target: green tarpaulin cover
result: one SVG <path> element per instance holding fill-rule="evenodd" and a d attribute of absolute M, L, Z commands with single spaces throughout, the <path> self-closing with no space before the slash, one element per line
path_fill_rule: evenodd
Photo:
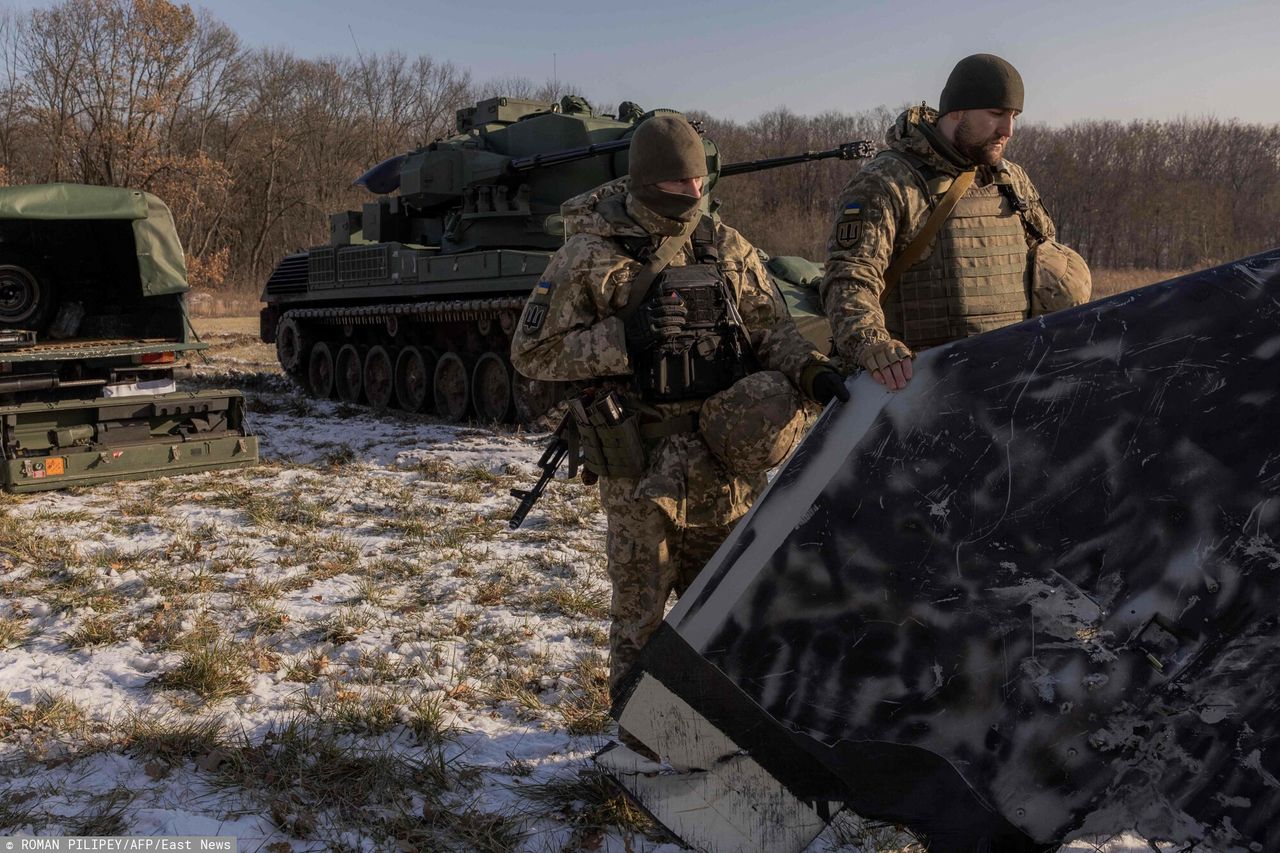
<path fill-rule="evenodd" d="M 766 267 L 775 280 L 799 331 L 822 353 L 829 353 L 832 347 L 830 325 L 822 310 L 818 287 L 823 271 L 822 265 L 798 256 L 776 256 L 768 259 Z"/>
<path fill-rule="evenodd" d="M 0 188 L 0 219 L 43 220 L 95 220 L 106 219 L 131 220 L 142 290 L 146 296 L 182 292 L 189 289 L 183 252 L 170 211 L 164 203 L 149 193 L 133 189 L 60 183 Z"/>

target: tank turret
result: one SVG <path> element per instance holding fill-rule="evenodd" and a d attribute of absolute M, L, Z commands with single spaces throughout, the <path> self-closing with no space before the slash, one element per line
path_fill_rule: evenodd
<path fill-rule="evenodd" d="M 314 395 L 412 411 L 433 411 L 446 419 L 531 420 L 555 400 L 557 388 L 516 376 L 508 361 L 510 338 L 525 299 L 564 238 L 558 210 L 564 201 L 628 173 L 627 151 L 636 128 L 653 114 L 625 101 L 614 115 L 595 115 L 583 99 L 568 95 L 557 104 L 501 97 L 488 99 L 457 113 L 457 134 L 379 163 L 355 181 L 376 196 L 359 210 L 332 214 L 329 244 L 286 257 L 268 280 L 263 294 L 262 339 L 275 344 L 282 368 Z M 874 146 L 865 142 L 765 161 L 722 165 L 716 143 L 704 137 L 710 188 L 718 177 L 815 159 L 869 156 Z"/>
<path fill-rule="evenodd" d="M 511 247 L 557 249 L 563 236 L 544 227 L 547 217 L 556 214 L 563 201 L 627 173 L 627 147 L 638 124 L 653 114 L 624 109 L 625 119 L 592 115 L 582 99 L 568 96 L 558 104 L 495 97 L 458 112 L 456 135 L 379 163 L 354 182 L 383 197 L 365 204 L 362 210 L 334 215 L 333 241 L 340 246 L 348 235 L 369 242 L 399 241 L 435 248 L 444 253 Z M 712 140 L 704 139 L 710 171 L 719 169 L 719 153 Z"/>

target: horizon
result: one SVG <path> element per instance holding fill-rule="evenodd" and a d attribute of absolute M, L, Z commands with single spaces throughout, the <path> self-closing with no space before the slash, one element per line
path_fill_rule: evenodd
<path fill-rule="evenodd" d="M 536 9 L 491 2 L 414 4 L 409 0 L 377 0 L 357 9 L 336 0 L 223 0 L 191 5 L 230 27 L 249 50 L 280 48 L 306 59 L 366 56 L 394 51 L 446 61 L 470 72 L 476 84 L 513 77 L 578 87 L 596 108 L 609 112 L 623 99 L 650 109 L 663 106 L 745 123 L 782 106 L 799 115 L 864 112 L 923 100 L 933 106 L 953 64 L 968 53 L 993 52 L 1011 61 L 1024 77 L 1028 97 L 1022 122 L 1059 127 L 1075 122 L 1204 119 L 1270 125 L 1277 122 L 1273 93 L 1280 88 L 1280 63 L 1257 62 L 1280 40 L 1280 14 L 1265 0 L 1171 5 L 1153 0 L 1119 4 L 1088 0 L 1064 9 L 1043 0 L 1026 3 L 987 0 L 977 7 L 936 9 L 921 0 L 891 4 L 872 0 L 850 4 L 822 0 L 781 14 L 773 4 L 708 2 L 693 9 L 673 0 L 653 0 L 643 8 L 606 9 L 582 0 Z M 6 0 L 0 6 L 20 14 L 57 4 L 32 0 Z"/>

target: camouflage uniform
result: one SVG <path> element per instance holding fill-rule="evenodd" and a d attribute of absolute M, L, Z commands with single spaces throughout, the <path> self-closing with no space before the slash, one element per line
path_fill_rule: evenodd
<path fill-rule="evenodd" d="M 1026 252 L 1034 243 L 1009 201 L 999 191 L 999 184 L 1007 181 L 1029 206 L 1027 217 L 1051 240 L 1055 235 L 1054 226 L 1029 178 L 1020 167 L 1005 160 L 1000 171 L 978 166 L 976 179 L 923 258 L 903 273 L 895 292 L 885 294 L 885 271 L 922 228 L 954 177 L 972 166 L 936 130 L 937 112 L 922 105 L 903 112 L 887 135 L 888 151 L 881 152 L 846 185 L 839 200 L 822 289 L 823 306 L 831 321 L 838 351 L 844 359 L 857 364 L 866 346 L 896 339 L 917 350 L 1013 323 L 1027 317 Z"/>
<path fill-rule="evenodd" d="M 698 432 L 682 432 L 649 442 L 646 470 L 638 478 L 601 478 L 601 496 L 608 518 L 608 570 L 613 585 L 610 688 L 616 690 L 644 642 L 661 621 L 669 592 L 682 593 L 765 485 L 765 476 L 733 476 L 713 455 Z M 523 316 L 512 342 L 512 361 L 517 370 L 533 379 L 580 381 L 611 379 L 621 384 L 627 404 L 657 420 L 699 411 L 701 400 L 648 404 L 627 389 L 627 375 L 632 374 L 623 319 L 617 314 L 628 306 L 629 284 L 642 266 L 614 238 L 659 238 L 681 232 L 681 223 L 656 214 L 627 193 L 628 178 L 623 178 L 564 203 L 562 210 L 569 239 L 552 259 Z M 717 222 L 715 231 L 720 267 L 733 290 L 752 345 L 763 368 L 781 371 L 799 387 L 806 368 L 825 361 L 798 333 L 753 247 L 735 230 Z M 670 264 L 678 267 L 695 261 L 688 245 Z"/>

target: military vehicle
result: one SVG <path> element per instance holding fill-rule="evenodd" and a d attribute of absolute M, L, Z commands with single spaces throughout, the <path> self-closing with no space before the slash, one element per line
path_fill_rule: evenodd
<path fill-rule="evenodd" d="M 169 209 L 155 196 L 136 190 L 66 184 L 0 187 L 0 447 L 3 453 L 0 477 L 6 490 L 22 492 L 256 464 L 257 440 L 245 431 L 243 395 L 231 390 L 179 392 L 174 375 L 179 357 L 208 346 L 195 340 L 186 312 L 187 268 Z"/>
<path fill-rule="evenodd" d="M 281 367 L 313 395 L 411 411 L 431 411 L 448 420 L 529 421 L 553 403 L 559 388 L 515 375 L 508 360 L 511 335 L 528 294 L 565 238 L 558 211 L 563 201 L 627 173 L 627 148 L 637 125 L 653 114 L 625 101 L 615 115 L 594 115 L 584 100 L 567 96 L 558 104 L 498 97 L 457 112 L 457 135 L 380 163 L 356 181 L 379 196 L 359 210 L 332 215 L 329 244 L 286 256 L 265 283 L 261 316 L 261 339 L 275 343 Z M 867 157 L 875 150 L 870 142 L 849 143 L 836 149 L 723 166 L 715 144 L 706 138 L 710 188 L 719 177 L 818 159 Z"/>

